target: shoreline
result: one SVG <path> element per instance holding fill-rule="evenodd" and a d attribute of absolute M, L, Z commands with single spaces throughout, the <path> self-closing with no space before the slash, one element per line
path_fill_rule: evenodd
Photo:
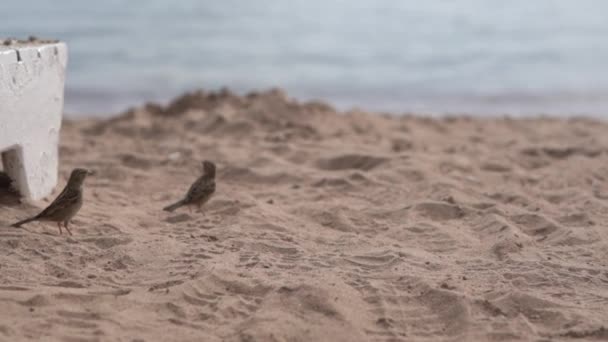
<path fill-rule="evenodd" d="M 497 118 L 504 116 L 519 118 L 547 116 L 563 118 L 586 117 L 605 120 L 608 115 L 608 93 L 597 92 L 565 93 L 527 95 L 516 93 L 487 95 L 459 94 L 446 95 L 432 94 L 412 94 L 401 98 L 393 96 L 383 98 L 380 93 L 363 96 L 340 96 L 309 94 L 303 91 L 287 92 L 303 102 L 320 102 L 329 103 L 339 112 L 359 111 L 392 114 L 396 116 L 412 114 L 436 117 L 453 116 L 467 116 Z M 115 93 L 107 93 L 100 91 L 77 90 L 68 88 L 66 92 L 66 113 L 69 118 L 110 118 L 130 108 L 140 107 L 152 102 L 166 105 L 172 100 L 192 91 L 134 92 L 130 94 L 120 90 Z M 245 97 L 256 90 L 239 89 L 229 91 L 237 96 Z M 204 91 L 216 94 L 226 87 Z M 264 92 L 279 88 L 266 88 Z"/>
<path fill-rule="evenodd" d="M 0 339 L 72 339 L 131 340 L 236 341 L 295 340 L 328 341 L 410 340 L 414 341 L 483 340 L 487 341 L 586 338 L 606 338 L 608 263 L 608 183 L 608 123 L 592 118 L 520 118 L 391 116 L 355 111 L 341 113 L 323 102 L 302 102 L 288 98 L 282 91 L 275 90 L 240 96 L 224 91 L 185 94 L 164 105 L 149 103 L 108 119 L 88 118 L 65 120 L 60 134 L 60 183 L 49 201 L 59 193 L 72 167 L 87 167 L 97 173 L 86 180 L 84 206 L 70 227 L 75 236 L 58 236 L 53 224 L 31 223 L 24 229 L 8 228 L 14 221 L 37 212 L 49 202 L 21 203 L 15 196 L 0 190 L 0 298 L 5 308 L 0 314 Z M 217 192 L 201 213 L 182 210 L 169 214 L 161 209 L 181 196 L 200 171 L 200 162 L 206 158 L 217 163 Z"/>

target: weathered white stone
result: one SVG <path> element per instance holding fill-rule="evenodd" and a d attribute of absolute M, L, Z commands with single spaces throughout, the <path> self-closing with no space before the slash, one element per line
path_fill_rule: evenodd
<path fill-rule="evenodd" d="M 0 150 L 4 169 L 14 182 L 15 187 L 24 197 L 35 200 L 49 195 L 57 183 L 58 173 L 58 149 L 59 133 L 62 119 L 65 72 L 67 61 L 67 46 L 63 43 L 50 43 L 29 42 L 0 45 Z"/>

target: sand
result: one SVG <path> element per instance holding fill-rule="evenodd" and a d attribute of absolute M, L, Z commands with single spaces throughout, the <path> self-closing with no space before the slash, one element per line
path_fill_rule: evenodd
<path fill-rule="evenodd" d="M 277 90 L 240 97 L 225 91 L 214 93 L 197 92 L 180 97 L 166 107 L 150 104 L 108 120 L 94 119 L 64 122 L 61 143 L 61 181 L 55 193 L 46 202 L 24 203 L 4 188 L 0 198 L 0 340 L 93 341 L 471 341 L 608 339 L 608 123 L 587 119 L 432 118 L 411 115 L 393 116 L 358 112 L 338 113 L 324 103 L 298 103 Z M 86 181 L 84 206 L 72 225 L 73 236 L 60 235 L 53 224 L 31 223 L 23 229 L 9 228 L 10 223 L 37 212 L 60 192 L 72 167 L 92 168 L 97 174 Z M 218 163 L 217 194 L 200 212 L 165 212 L 160 209 L 180 197 L 199 174 L 203 158 Z"/>

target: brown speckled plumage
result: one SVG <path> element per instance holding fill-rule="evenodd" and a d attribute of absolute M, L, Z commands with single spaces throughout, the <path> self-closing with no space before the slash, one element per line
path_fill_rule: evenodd
<path fill-rule="evenodd" d="M 182 206 L 198 206 L 200 208 L 211 198 L 215 191 L 215 181 L 216 167 L 214 163 L 210 161 L 203 161 L 203 174 L 192 184 L 184 198 L 173 204 L 162 209 L 171 212 Z"/>
<path fill-rule="evenodd" d="M 82 206 L 83 202 L 83 193 L 82 189 L 83 183 L 87 175 L 92 174 L 87 169 L 77 168 L 72 171 L 67 184 L 63 190 L 51 204 L 36 216 L 23 220 L 12 225 L 14 227 L 19 227 L 27 223 L 34 221 L 46 221 L 57 222 L 60 234 L 62 234 L 61 223 L 71 236 L 72 234 L 68 227 L 69 221 L 75 216 Z"/>

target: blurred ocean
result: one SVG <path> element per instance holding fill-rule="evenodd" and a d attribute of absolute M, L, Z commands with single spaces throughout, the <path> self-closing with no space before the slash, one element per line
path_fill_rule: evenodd
<path fill-rule="evenodd" d="M 226 86 L 239 92 L 270 87 L 283 87 L 291 96 L 302 99 L 319 98 L 345 109 L 357 106 L 366 109 L 396 112 L 499 114 L 585 114 L 608 117 L 608 0 L 443 0 L 425 1 L 403 0 L 277 0 L 239 1 L 167 0 L 95 1 L 69 0 L 20 0 L 3 2 L 0 6 L 0 36 L 58 38 L 67 41 L 70 51 L 65 110 L 73 115 L 108 115 L 148 100 L 164 101 L 185 90 Z"/>

